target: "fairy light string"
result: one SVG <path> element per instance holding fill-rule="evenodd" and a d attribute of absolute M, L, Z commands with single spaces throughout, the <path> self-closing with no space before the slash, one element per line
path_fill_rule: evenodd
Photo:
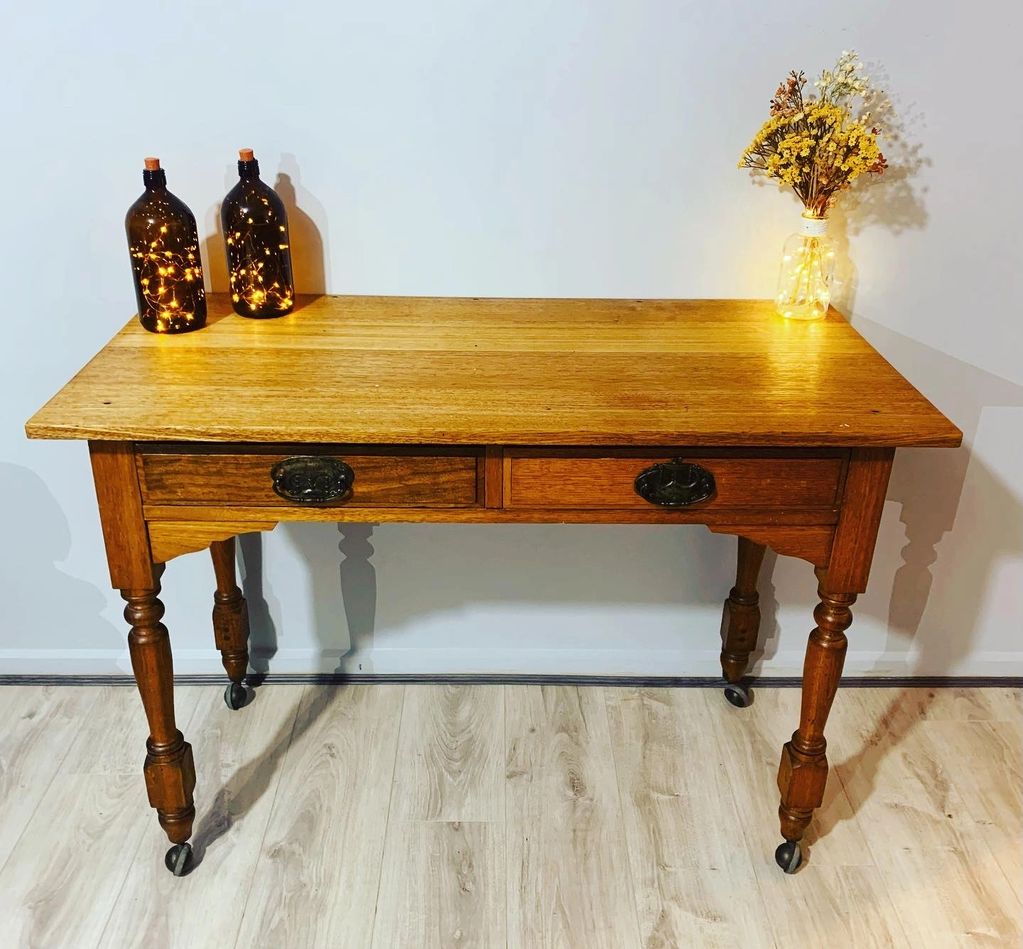
<path fill-rule="evenodd" d="M 156 331 L 164 332 L 190 325 L 196 321 L 196 303 L 204 298 L 203 277 L 198 245 L 192 243 L 178 249 L 178 242 L 169 237 L 170 230 L 167 224 L 160 224 L 152 240 L 139 240 L 129 247 L 139 285 L 146 305 L 151 315 L 155 315 Z"/>

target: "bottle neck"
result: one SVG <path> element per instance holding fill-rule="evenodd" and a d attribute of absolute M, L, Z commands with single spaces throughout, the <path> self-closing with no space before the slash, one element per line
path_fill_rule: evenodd
<path fill-rule="evenodd" d="M 143 179 L 146 189 L 151 191 L 166 190 L 166 177 L 164 169 L 147 170 L 147 169 L 143 171 Z"/>
<path fill-rule="evenodd" d="M 801 218 L 801 224 L 800 233 L 805 236 L 810 237 L 822 237 L 826 235 L 828 224 L 827 219 L 810 216 L 804 214 Z"/>
<path fill-rule="evenodd" d="M 255 180 L 259 179 L 259 167 L 257 159 L 247 160 L 238 160 L 238 172 L 241 180 Z"/>

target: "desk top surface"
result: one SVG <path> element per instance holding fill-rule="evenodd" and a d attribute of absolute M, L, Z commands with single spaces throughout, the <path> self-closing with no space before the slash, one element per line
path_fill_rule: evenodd
<path fill-rule="evenodd" d="M 204 330 L 177 336 L 150 335 L 134 318 L 26 425 L 29 436 L 40 438 L 159 441 L 508 445 L 953 446 L 962 434 L 834 311 L 823 321 L 804 323 L 779 318 L 768 301 L 572 300 L 323 296 L 300 299 L 292 315 L 267 321 L 234 316 L 225 294 L 209 296 L 209 323 Z"/>

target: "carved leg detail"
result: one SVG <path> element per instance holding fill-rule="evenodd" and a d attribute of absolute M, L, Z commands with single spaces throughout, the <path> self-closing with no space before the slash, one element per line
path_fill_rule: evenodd
<path fill-rule="evenodd" d="M 248 650 L 249 628 L 247 604 L 236 581 L 235 566 L 235 538 L 212 542 L 210 548 L 217 584 L 212 615 L 216 646 L 221 653 L 224 668 L 232 683 L 241 687 L 248 668 Z"/>
<path fill-rule="evenodd" d="M 161 621 L 165 608 L 158 598 L 160 590 L 158 579 L 162 569 L 154 571 L 154 588 L 139 590 L 120 590 L 127 604 L 123 614 L 131 627 L 128 639 L 133 670 L 150 728 L 144 772 L 150 805 L 157 809 L 159 821 L 171 841 L 176 844 L 184 844 L 191 835 L 195 811 L 193 801 L 195 775 L 191 747 L 176 728 L 173 701 L 173 666 L 168 631 Z"/>
<path fill-rule="evenodd" d="M 736 581 L 725 603 L 722 625 L 723 648 L 720 657 L 723 676 L 728 683 L 739 683 L 746 673 L 751 652 L 756 648 L 760 622 L 759 597 L 757 590 L 757 581 L 765 551 L 765 546 L 739 536 Z"/>
<path fill-rule="evenodd" d="M 856 594 L 828 591 L 826 574 L 818 569 L 820 603 L 814 611 L 817 627 L 810 633 L 804 665 L 800 722 L 799 727 L 783 750 L 778 779 L 781 801 L 779 809 L 782 836 L 790 843 L 801 839 L 814 811 L 822 802 L 828 771 L 824 728 L 839 684 L 847 646 L 845 631 L 853 621 L 850 606 L 856 601 Z"/>

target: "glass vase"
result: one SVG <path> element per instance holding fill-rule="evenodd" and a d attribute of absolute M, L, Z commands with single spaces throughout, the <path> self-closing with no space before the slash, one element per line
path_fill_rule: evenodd
<path fill-rule="evenodd" d="M 829 309 L 835 262 L 834 245 L 827 235 L 827 219 L 803 214 L 800 230 L 790 235 L 785 241 L 775 303 L 777 312 L 787 319 L 814 320 L 823 318 Z"/>

